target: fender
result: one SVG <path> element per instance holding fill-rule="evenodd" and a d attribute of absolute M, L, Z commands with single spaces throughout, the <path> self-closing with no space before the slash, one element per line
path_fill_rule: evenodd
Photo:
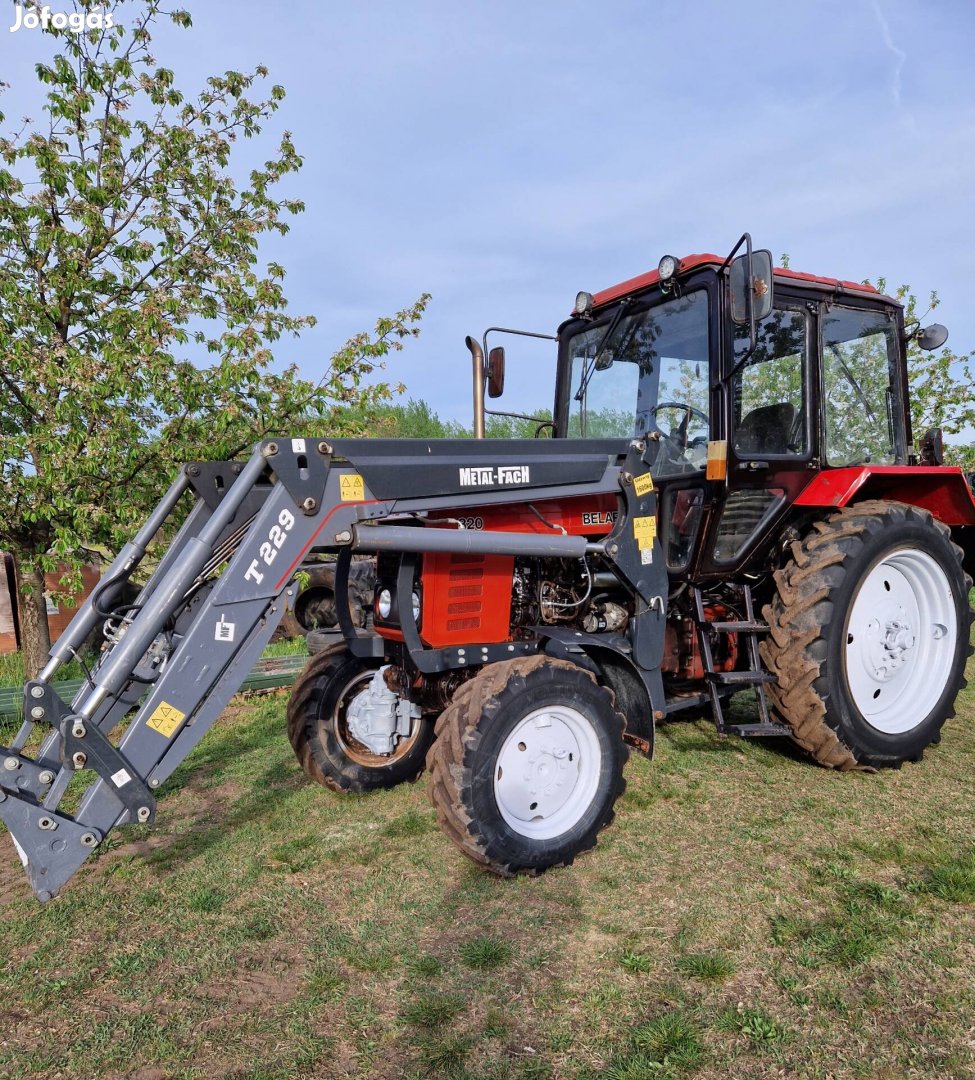
<path fill-rule="evenodd" d="M 817 474 L 796 498 L 794 506 L 837 508 L 868 498 L 879 498 L 913 505 L 929 511 L 935 518 L 950 526 L 975 526 L 975 499 L 961 468 L 942 466 L 897 466 L 859 465 L 823 471 Z"/>
<path fill-rule="evenodd" d="M 542 649 L 546 654 L 575 663 L 594 674 L 599 682 L 615 694 L 617 708 L 627 719 L 623 738 L 646 757 L 652 760 L 654 748 L 654 693 L 662 693 L 658 668 L 652 676 L 633 661 L 630 642 L 620 634 L 596 635 L 548 626 L 532 626 L 532 630 L 543 639 Z M 663 717 L 663 704 L 661 700 L 656 715 Z"/>

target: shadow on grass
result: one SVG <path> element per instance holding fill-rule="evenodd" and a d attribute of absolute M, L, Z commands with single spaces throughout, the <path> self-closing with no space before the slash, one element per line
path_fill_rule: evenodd
<path fill-rule="evenodd" d="M 186 860 L 203 854 L 216 845 L 224 846 L 228 832 L 246 825 L 251 827 L 264 825 L 293 802 L 305 796 L 308 782 L 284 741 L 283 706 L 272 701 L 255 713 L 245 712 L 241 719 L 209 733 L 205 741 L 173 774 L 159 792 L 163 804 L 181 792 L 201 805 L 203 812 L 187 830 L 168 837 L 165 845 L 152 850 L 144 861 L 162 871 L 168 871 Z M 241 792 L 224 803 L 215 806 L 206 791 L 227 783 L 240 784 Z M 263 769 L 254 767 L 263 762 Z"/>
<path fill-rule="evenodd" d="M 656 729 L 657 738 L 663 740 L 676 752 L 682 753 L 693 752 L 722 755 L 749 752 L 752 748 L 768 752 L 773 758 L 780 758 L 784 761 L 808 763 L 809 758 L 788 736 L 758 737 L 745 737 L 733 734 L 719 735 L 710 717 L 696 717 L 688 716 L 674 718 L 658 725 Z M 757 722 L 757 716 L 730 721 L 738 723 Z"/>

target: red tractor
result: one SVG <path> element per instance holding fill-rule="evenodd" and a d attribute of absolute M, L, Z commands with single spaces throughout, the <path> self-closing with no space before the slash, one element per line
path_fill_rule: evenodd
<path fill-rule="evenodd" d="M 55 893 L 116 824 L 153 820 L 156 788 L 203 737 L 294 600 L 294 577 L 310 554 L 334 554 L 335 612 L 344 640 L 312 658 L 288 705 L 288 734 L 305 772 L 334 791 L 362 792 L 414 779 L 429 765 L 431 797 L 446 835 L 471 858 L 502 875 L 563 864 L 594 843 L 622 789 L 627 743 L 650 755 L 656 723 L 709 710 L 722 734 L 791 737 L 822 764 L 840 769 L 892 767 L 921 757 L 952 713 L 971 649 L 969 596 L 975 502 L 962 471 L 943 466 L 937 431 L 915 443 L 908 409 L 907 343 L 935 349 L 946 339 L 943 327 L 905 327 L 903 306 L 867 285 L 778 269 L 745 235 L 729 256 L 664 257 L 655 271 L 594 295 L 579 293 L 571 317 L 559 327 L 553 437 L 519 440 L 329 440 L 320 435 L 263 441 L 248 462 L 189 464 L 54 648 L 49 666 L 25 690 L 26 725 L 8 750 L 0 777 L 0 815 L 14 835 L 39 897 Z M 120 607 L 109 644 L 87 685 L 70 704 L 51 689 L 53 673 L 114 603 L 160 526 L 190 490 L 197 502 L 135 604 Z M 474 360 L 475 433 L 483 437 L 484 395 L 503 390 L 504 351 L 468 341 Z M 363 630 L 348 588 L 354 553 L 377 554 L 372 629 Z M 84 767 L 98 774 L 72 816 L 58 809 L 71 775 Z M 727 701 L 742 689 L 755 694 L 752 718 L 728 720 Z M 23 752 L 35 724 L 51 727 L 36 758 Z"/>

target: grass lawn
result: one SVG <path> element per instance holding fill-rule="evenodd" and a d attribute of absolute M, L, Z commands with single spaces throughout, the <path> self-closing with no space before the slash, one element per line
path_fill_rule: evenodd
<path fill-rule="evenodd" d="M 772 1076 L 832 1078 L 971 1077 L 975 1074 L 975 850 L 972 840 L 975 695 L 966 691 L 941 743 L 920 764 L 877 775 L 833 774 L 813 766 L 782 744 L 721 740 L 704 720 L 662 727 L 654 763 L 632 756 L 616 822 L 576 865 L 535 878 L 498 881 L 463 859 L 436 828 L 423 781 L 374 796 L 340 798 L 305 781 L 284 735 L 285 693 L 238 700 L 163 790 L 157 827 L 123 829 L 57 900 L 42 908 L 31 897 L 12 847 L 0 869 L 0 1076 L 14 1078 L 322 1077 L 745 1078 Z"/>

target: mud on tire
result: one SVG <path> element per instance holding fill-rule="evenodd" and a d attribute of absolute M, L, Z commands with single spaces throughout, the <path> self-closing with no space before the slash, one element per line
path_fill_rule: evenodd
<path fill-rule="evenodd" d="M 390 787 L 417 779 L 424 769 L 425 758 L 434 737 L 432 721 L 419 717 L 409 739 L 402 739 L 394 753 L 388 756 L 374 754 L 353 738 L 345 725 L 345 714 L 349 703 L 366 685 L 380 663 L 362 660 L 352 655 L 344 643 L 340 642 L 313 656 L 294 686 L 287 710 L 288 736 L 301 767 L 311 779 L 337 792 L 358 793 Z"/>
<path fill-rule="evenodd" d="M 971 581 L 962 568 L 962 551 L 952 543 L 949 529 L 921 508 L 895 502 L 869 501 L 846 508 L 816 524 L 804 540 L 793 542 L 791 562 L 775 574 L 776 594 L 764 612 L 771 634 L 761 647 L 762 660 L 778 681 L 767 688 L 778 714 L 792 728 L 794 740 L 821 764 L 838 769 L 895 767 L 907 760 L 920 760 L 926 747 L 938 741 L 942 724 L 954 714 L 955 695 L 965 686 L 964 669 L 969 654 L 972 613 L 967 603 Z"/>
<path fill-rule="evenodd" d="M 570 864 L 577 854 L 594 846 L 599 832 L 613 820 L 615 802 L 625 788 L 622 772 L 628 753 L 622 738 L 623 718 L 615 709 L 612 692 L 598 685 L 590 673 L 570 663 L 542 656 L 490 664 L 459 689 L 436 725 L 437 738 L 430 755 L 430 794 L 441 828 L 463 853 L 501 876 Z"/>

